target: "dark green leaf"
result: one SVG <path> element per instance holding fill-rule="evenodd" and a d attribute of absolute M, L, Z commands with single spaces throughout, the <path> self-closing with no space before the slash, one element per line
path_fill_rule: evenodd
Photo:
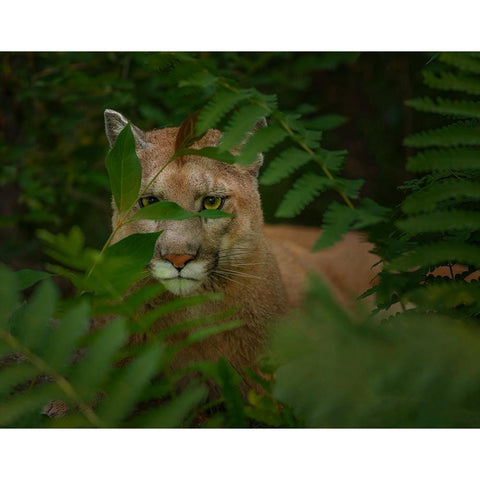
<path fill-rule="evenodd" d="M 117 137 L 115 144 L 108 154 L 106 160 L 106 166 L 110 181 L 111 188 L 115 202 L 120 213 L 125 212 L 133 206 L 137 200 L 140 188 L 142 175 L 142 170 L 141 165 L 135 150 L 135 140 L 130 125 L 127 125 Z"/>
<path fill-rule="evenodd" d="M 20 289 L 23 290 L 33 285 L 39 281 L 43 280 L 52 276 L 51 274 L 46 272 L 28 269 L 24 269 L 17 272 L 19 284 Z"/>

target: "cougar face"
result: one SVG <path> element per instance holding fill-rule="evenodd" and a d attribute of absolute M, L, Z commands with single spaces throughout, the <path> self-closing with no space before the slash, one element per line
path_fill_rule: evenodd
<path fill-rule="evenodd" d="M 255 249 L 262 238 L 263 218 L 258 190 L 257 176 L 261 161 L 249 166 L 231 165 L 202 156 L 188 156 L 172 161 L 178 128 L 170 128 L 144 133 L 136 126 L 132 130 L 136 139 L 137 152 L 142 165 L 142 191 L 147 188 L 134 211 L 158 201 L 168 201 L 176 203 L 189 212 L 200 212 L 206 209 L 222 210 L 233 216 L 214 219 L 196 217 L 183 220 L 158 221 L 140 220 L 122 226 L 115 237 L 115 241 L 133 233 L 161 231 L 149 268 L 150 275 L 175 295 L 187 295 L 202 291 L 222 291 L 227 284 L 232 283 L 242 286 L 242 279 L 249 276 L 248 269 L 254 262 Z M 221 139 L 220 131 L 211 130 L 198 142 L 192 148 L 217 145 Z M 113 225 L 118 220 L 118 213 L 114 204 Z"/>

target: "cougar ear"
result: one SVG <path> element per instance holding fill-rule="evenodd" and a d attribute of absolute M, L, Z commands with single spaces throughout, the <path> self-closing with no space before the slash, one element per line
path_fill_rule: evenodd
<path fill-rule="evenodd" d="M 104 112 L 105 126 L 106 135 L 109 141 L 110 147 L 113 147 L 116 139 L 122 130 L 129 122 L 121 113 L 107 108 Z M 130 125 L 135 139 L 136 147 L 139 149 L 144 149 L 148 147 L 148 143 L 145 138 L 145 133 L 133 124 L 131 122 Z"/>
<path fill-rule="evenodd" d="M 260 169 L 263 164 L 263 154 L 259 153 L 257 156 L 257 160 L 250 164 L 246 166 L 247 171 L 254 177 L 257 178 L 259 174 Z M 267 126 L 266 118 L 262 118 L 259 122 L 257 122 L 247 135 L 245 139 L 240 146 L 240 148 L 247 143 L 250 138 L 259 130 Z"/>

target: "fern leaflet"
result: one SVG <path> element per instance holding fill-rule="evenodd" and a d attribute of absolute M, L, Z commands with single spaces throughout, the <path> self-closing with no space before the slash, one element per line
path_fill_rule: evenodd
<path fill-rule="evenodd" d="M 479 74 L 480 72 L 480 61 L 474 58 L 472 54 L 468 53 L 446 52 L 440 55 L 440 60 L 442 62 L 456 67 L 463 71 Z"/>
<path fill-rule="evenodd" d="M 313 201 L 318 194 L 332 186 L 332 181 L 325 177 L 315 174 L 311 172 L 307 172 L 295 182 L 290 190 L 285 195 L 275 214 L 276 217 L 291 218 L 297 215 L 310 203 Z"/>
<path fill-rule="evenodd" d="M 270 113 L 263 108 L 257 105 L 246 105 L 232 115 L 224 131 L 219 148 L 222 151 L 227 151 L 239 147 L 246 137 L 246 132 L 249 132 L 254 126 L 258 122 L 266 115 Z"/>
<path fill-rule="evenodd" d="M 462 202 L 466 200 L 480 200 L 480 182 L 471 181 L 460 179 L 449 179 L 441 182 L 432 184 L 417 192 L 413 193 L 407 197 L 402 206 L 403 211 L 410 214 L 415 213 L 431 211 L 437 208 L 438 203 L 449 200 L 452 202 Z"/>
<path fill-rule="evenodd" d="M 442 114 L 452 116 L 465 117 L 480 118 L 480 102 L 451 100 L 445 100 L 441 98 L 437 98 L 436 102 L 426 96 L 425 98 L 412 99 L 405 102 L 405 104 L 419 111 Z"/>
<path fill-rule="evenodd" d="M 411 234 L 415 234 L 436 232 L 442 232 L 464 230 L 480 230 L 480 213 L 472 211 L 455 209 L 439 211 L 414 216 L 401 220 L 396 223 L 400 229 Z"/>
<path fill-rule="evenodd" d="M 440 241 L 432 244 L 422 245 L 417 247 L 412 251 L 408 252 L 402 256 L 395 258 L 388 266 L 388 270 L 407 270 L 417 268 L 420 266 L 427 266 L 434 267 L 438 265 L 452 264 L 456 263 L 472 265 L 480 269 L 480 247 L 459 242 Z"/>
<path fill-rule="evenodd" d="M 443 72 L 437 75 L 427 70 L 424 74 L 424 81 L 428 86 L 442 90 L 447 90 L 464 92 L 469 94 L 476 95 L 480 95 L 480 81 L 476 78 L 463 75 L 463 76 L 456 75 L 450 72 Z"/>
<path fill-rule="evenodd" d="M 467 145 L 476 146 L 480 145 L 480 125 L 476 124 L 467 124 L 466 122 L 462 124 L 456 123 L 442 128 L 419 132 L 408 136 L 404 141 L 404 145 L 408 147 L 424 148 L 429 147 L 452 147 L 462 145 Z"/>
<path fill-rule="evenodd" d="M 472 170 L 480 168 L 480 151 L 470 148 L 458 148 L 454 149 L 433 149 L 429 151 L 419 153 L 415 156 L 408 159 L 407 167 L 410 171 L 415 172 L 463 170 Z"/>
<path fill-rule="evenodd" d="M 348 206 L 333 202 L 328 207 L 324 214 L 322 228 L 322 234 L 316 242 L 313 248 L 314 251 L 329 247 L 340 241 L 344 234 L 348 232 L 357 217 L 356 210 L 350 209 Z"/>
<path fill-rule="evenodd" d="M 257 155 L 260 153 L 265 153 L 286 138 L 287 132 L 277 124 L 275 124 L 264 128 L 262 128 L 255 132 L 251 138 L 250 137 L 246 145 L 241 148 L 240 156 L 236 158 L 239 164 L 250 164 L 257 160 Z"/>
<path fill-rule="evenodd" d="M 263 185 L 272 185 L 290 176 L 294 172 L 306 164 L 313 159 L 311 155 L 304 150 L 301 150 L 295 147 L 288 148 L 290 149 L 285 150 L 272 160 L 268 166 L 264 171 L 260 179 L 260 183 Z"/>
<path fill-rule="evenodd" d="M 196 133 L 199 134 L 205 133 L 208 129 L 216 126 L 225 115 L 240 102 L 245 98 L 249 91 L 242 90 L 238 91 L 222 90 L 217 90 L 204 108 L 200 112 L 196 126 Z"/>

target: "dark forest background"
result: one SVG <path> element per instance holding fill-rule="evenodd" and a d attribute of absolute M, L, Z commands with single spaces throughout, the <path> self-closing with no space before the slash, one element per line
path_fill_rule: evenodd
<path fill-rule="evenodd" d="M 0 55 L 0 186 L 1 237 L 0 260 L 15 268 L 41 268 L 44 260 L 35 232 L 40 227 L 55 233 L 65 231 L 75 224 L 82 228 L 90 245 L 99 248 L 110 231 L 110 193 L 104 163 L 108 145 L 104 134 L 103 109 L 110 108 L 120 111 L 144 130 L 180 124 L 189 114 L 202 107 L 207 99 L 198 95 L 198 90 L 178 89 L 178 72 L 172 72 L 168 62 L 168 54 L 140 53 L 4 53 Z M 316 128 L 322 128 L 318 116 L 330 115 L 337 128 L 325 130 L 321 144 L 327 149 L 348 149 L 344 177 L 366 179 L 361 195 L 386 206 L 397 206 L 403 195 L 398 188 L 408 177 L 405 167 L 407 149 L 402 146 L 403 139 L 417 130 L 435 125 L 436 119 L 427 115 L 420 116 L 403 104 L 408 98 L 423 96 L 425 89 L 421 72 L 436 56 L 430 53 L 228 53 L 198 53 L 203 62 L 246 87 L 253 86 L 264 94 L 277 94 L 279 107 L 284 111 L 300 113 Z M 286 180 L 276 186 L 261 186 L 266 222 L 282 222 L 273 215 L 290 182 Z M 334 196 L 326 194 L 310 205 L 291 222 L 319 225 L 325 208 Z M 267 165 L 274 152 L 265 156 Z"/>

